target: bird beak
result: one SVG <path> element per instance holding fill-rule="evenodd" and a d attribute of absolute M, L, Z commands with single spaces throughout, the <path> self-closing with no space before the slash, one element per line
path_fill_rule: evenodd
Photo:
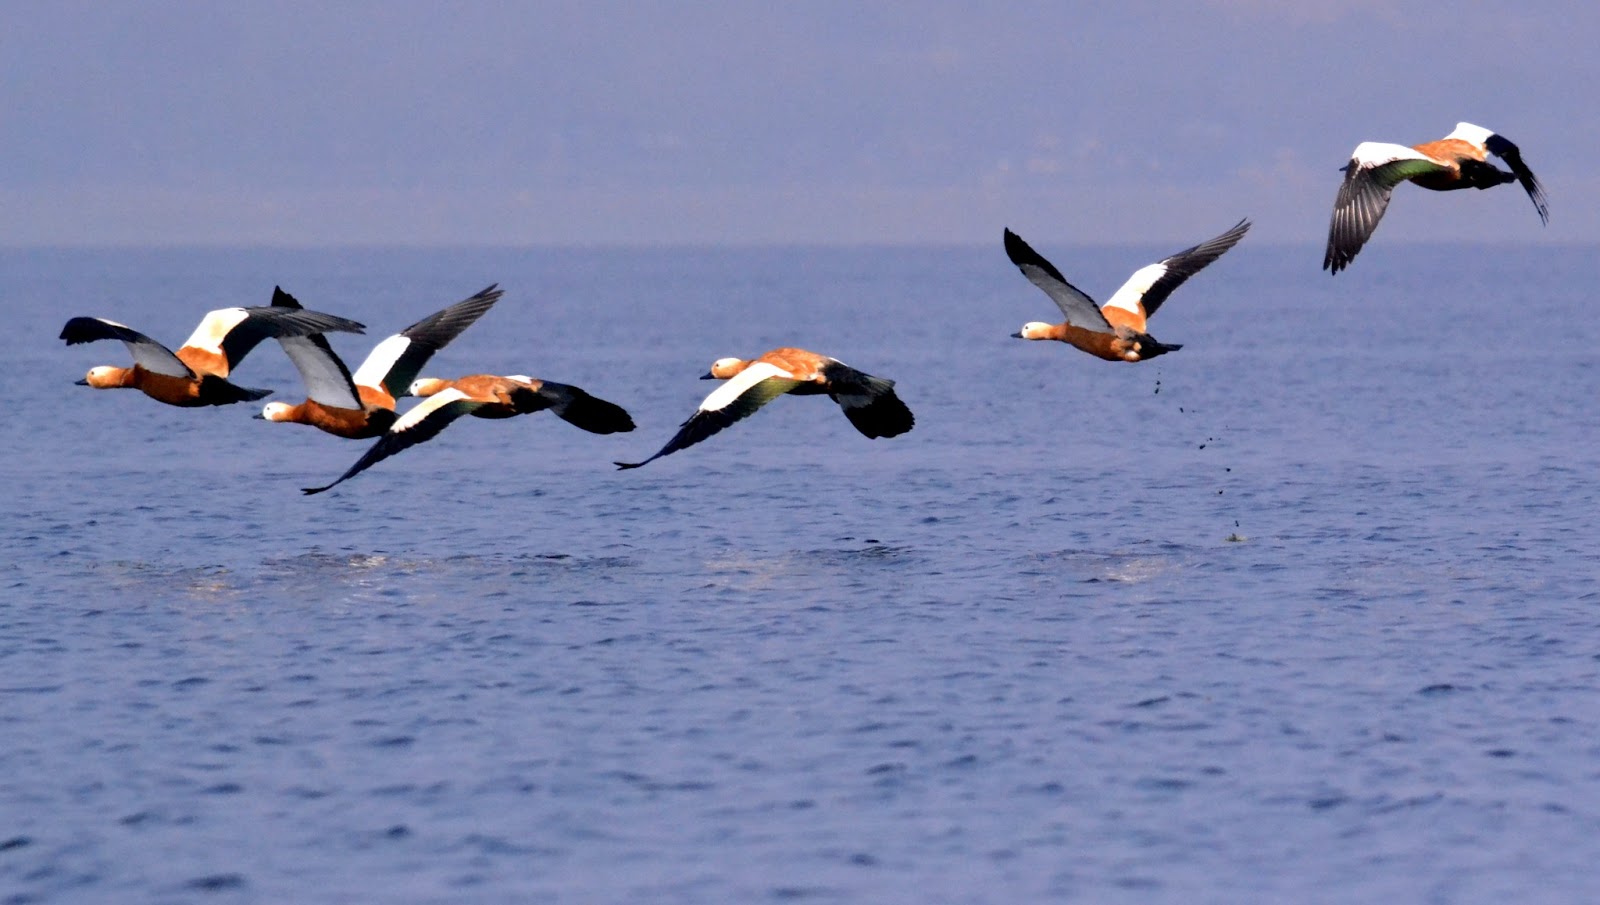
<path fill-rule="evenodd" d="M 1012 334 L 1009 335 L 1013 338 L 1021 339 L 1023 337 L 1020 331 Z"/>
<path fill-rule="evenodd" d="M 251 417 L 255 420 L 266 420 L 264 414 L 258 412 Z"/>
<path fill-rule="evenodd" d="M 709 371 L 705 374 L 701 375 L 700 379 L 704 380 L 709 379 L 716 379 L 715 375 Z"/>
<path fill-rule="evenodd" d="M 82 386 L 89 386 L 87 378 L 76 380 L 73 385 Z"/>

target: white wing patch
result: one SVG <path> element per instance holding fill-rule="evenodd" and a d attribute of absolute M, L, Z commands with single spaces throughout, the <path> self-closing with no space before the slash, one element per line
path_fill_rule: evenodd
<path fill-rule="evenodd" d="M 1484 147 L 1488 139 L 1494 134 L 1491 130 L 1466 122 L 1458 122 L 1453 132 L 1445 138 L 1450 139 L 1458 139 L 1466 141 L 1480 148 Z"/>
<path fill-rule="evenodd" d="M 793 374 L 768 362 L 756 362 L 726 382 L 706 397 L 699 407 L 699 411 L 721 411 L 745 393 L 762 381 L 772 377 L 795 379 Z"/>
<path fill-rule="evenodd" d="M 399 333 L 388 337 L 376 346 L 353 375 L 354 384 L 379 389 L 383 389 L 383 383 L 389 372 L 411 344 L 411 340 Z"/>
<path fill-rule="evenodd" d="M 1145 294 L 1168 271 L 1165 263 L 1158 262 L 1144 267 L 1134 272 L 1129 278 L 1106 303 L 1105 307 L 1116 307 L 1143 316 L 1142 299 Z"/>
<path fill-rule="evenodd" d="M 1410 159 L 1428 161 L 1433 161 L 1433 158 L 1410 147 L 1393 143 L 1375 142 L 1363 142 L 1357 146 L 1352 155 L 1352 160 L 1362 169 L 1370 169 L 1399 160 Z"/>
<path fill-rule="evenodd" d="M 221 345 L 228 334 L 241 323 L 248 319 L 249 313 L 242 306 L 209 311 L 190 336 L 182 345 L 202 349 L 215 354 L 222 354 Z"/>
<path fill-rule="evenodd" d="M 389 433 L 396 434 L 414 428 L 440 409 L 455 402 L 470 400 L 470 396 L 453 387 L 427 398 L 408 411 L 391 426 Z"/>

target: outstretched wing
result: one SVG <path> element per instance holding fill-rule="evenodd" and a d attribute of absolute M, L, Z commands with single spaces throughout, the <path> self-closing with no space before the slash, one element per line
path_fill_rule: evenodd
<path fill-rule="evenodd" d="M 1107 307 L 1119 307 L 1139 314 L 1145 318 L 1152 317 L 1166 298 L 1189 278 L 1213 262 L 1240 241 L 1251 226 L 1247 218 L 1243 220 L 1222 234 L 1138 270 L 1129 279 L 1107 302 Z"/>
<path fill-rule="evenodd" d="M 347 366 L 341 361 L 322 334 L 300 337 L 280 337 L 279 343 L 300 374 L 305 385 L 308 398 L 322 405 L 349 410 L 361 410 L 363 406 Z"/>
<path fill-rule="evenodd" d="M 348 368 L 332 349 L 325 337 L 319 333 L 296 337 L 279 337 L 278 341 L 302 378 L 307 390 L 307 398 L 322 405 L 351 410 L 359 410 L 363 407 Z M 272 306 L 300 310 L 304 309 L 294 297 L 275 286 Z"/>
<path fill-rule="evenodd" d="M 1093 300 L 1086 294 L 1069 283 L 1051 263 L 1036 252 L 1023 240 L 1008 229 L 1004 230 L 1004 244 L 1007 255 L 1029 281 L 1042 290 L 1057 304 L 1070 325 L 1095 332 L 1111 333 L 1115 331 Z"/>
<path fill-rule="evenodd" d="M 1379 142 L 1365 142 L 1357 146 L 1349 163 L 1343 168 L 1346 174 L 1337 195 L 1331 221 L 1323 268 L 1335 273 L 1347 267 L 1374 231 L 1388 204 L 1393 190 L 1400 182 L 1417 176 L 1449 169 L 1447 165 L 1406 146 Z"/>
<path fill-rule="evenodd" d="M 1523 161 L 1518 146 L 1498 134 L 1492 134 L 1485 141 L 1485 148 L 1505 161 L 1528 195 L 1540 217 L 1543 224 L 1548 224 L 1548 209 L 1542 185 Z"/>
<path fill-rule="evenodd" d="M 59 338 L 71 345 L 110 339 L 120 340 L 125 344 L 136 364 L 148 371 L 172 377 L 193 378 L 195 373 L 163 345 L 147 336 L 120 323 L 96 317 L 74 317 L 65 324 Z"/>
<path fill-rule="evenodd" d="M 627 411 L 614 403 L 595 397 L 578 387 L 541 380 L 536 389 L 519 388 L 515 393 L 528 393 L 537 396 L 538 408 L 548 408 L 560 418 L 588 432 L 602 434 L 633 431 L 635 425 Z"/>
<path fill-rule="evenodd" d="M 401 416 L 379 440 L 353 465 L 336 480 L 324 486 L 301 489 L 308 495 L 323 492 L 350 478 L 380 461 L 434 437 L 452 422 L 486 403 L 472 399 L 458 390 L 452 388 L 430 397 Z"/>
<path fill-rule="evenodd" d="M 801 382 L 788 372 L 767 362 L 756 362 L 726 382 L 704 400 L 695 414 L 683 423 L 675 436 L 654 455 L 638 463 L 615 462 L 620 469 L 638 468 L 660 457 L 696 444 L 753 413 L 765 404 L 797 387 Z"/>
<path fill-rule="evenodd" d="M 205 359 L 216 362 L 212 372 L 225 377 L 263 340 L 270 337 L 297 337 L 328 332 L 363 332 L 365 326 L 353 320 L 297 307 L 266 306 L 260 307 L 218 309 L 208 313 L 180 349 L 196 349 L 206 353 Z"/>
<path fill-rule="evenodd" d="M 356 384 L 382 389 L 390 395 L 397 398 L 406 394 L 410 386 L 432 355 L 453 340 L 491 308 L 504 293 L 495 285 L 491 285 L 475 295 L 424 318 L 378 344 L 352 376 Z"/>

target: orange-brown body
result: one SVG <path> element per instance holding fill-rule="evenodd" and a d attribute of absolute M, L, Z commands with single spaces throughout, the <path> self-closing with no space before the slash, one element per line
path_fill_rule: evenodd
<path fill-rule="evenodd" d="M 153 372 L 139 365 L 129 368 L 102 366 L 92 369 L 81 383 L 98 389 L 127 388 L 137 389 L 157 401 L 179 407 L 202 407 L 239 402 L 239 389 L 218 376 L 205 374 L 194 377 L 180 377 Z"/>
<path fill-rule="evenodd" d="M 381 388 L 364 385 L 356 385 L 358 397 L 364 406 L 369 409 L 385 409 L 392 412 L 396 406 L 396 400 L 392 395 Z"/>
<path fill-rule="evenodd" d="M 358 410 L 323 405 L 313 400 L 307 400 L 297 405 L 275 404 L 271 407 L 274 412 L 269 420 L 290 422 L 310 425 L 331 434 L 348 439 L 367 439 L 382 436 L 397 418 L 393 408 L 371 406 Z"/>
<path fill-rule="evenodd" d="M 521 381 L 498 375 L 479 374 L 467 376 L 451 381 L 450 385 L 476 400 L 492 401 L 491 403 L 473 411 L 474 416 L 488 418 L 509 418 L 519 413 L 514 397 L 517 390 L 536 390 L 543 384 L 540 380 Z"/>
<path fill-rule="evenodd" d="M 1044 336 L 1031 338 L 1044 338 L 1064 342 L 1099 358 L 1110 361 L 1130 361 L 1129 353 L 1133 354 L 1136 361 L 1141 343 L 1136 336 L 1124 336 L 1119 333 L 1107 333 L 1082 329 L 1066 323 L 1049 326 Z"/>
<path fill-rule="evenodd" d="M 451 390 L 471 404 L 467 412 L 476 418 L 503 419 L 546 411 L 588 432 L 602 434 L 631 431 L 634 425 L 628 413 L 616 404 L 594 397 L 578 387 L 520 375 L 475 374 L 452 380 L 428 377 L 416 379 L 409 388 L 410 395 L 432 397 Z"/>
<path fill-rule="evenodd" d="M 100 389 L 115 388 L 134 388 L 163 403 L 181 407 L 200 407 L 218 404 L 222 399 L 207 391 L 206 376 L 226 378 L 230 369 L 225 356 L 192 346 L 184 346 L 174 354 L 193 372 L 195 376 L 176 376 L 153 372 L 137 364 L 130 368 L 102 366 L 91 371 L 84 381 L 89 386 Z"/>
<path fill-rule="evenodd" d="M 733 359 L 724 359 L 714 363 L 710 371 L 711 375 L 718 379 L 729 379 L 757 362 L 764 362 L 787 371 L 800 381 L 816 384 L 818 388 L 809 392 L 818 392 L 829 383 L 822 370 L 833 360 L 825 356 L 807 350 L 791 347 L 782 347 L 769 351 L 754 359 L 747 360 Z M 790 392 L 804 395 L 809 389 L 797 389 Z"/>
<path fill-rule="evenodd" d="M 1144 333 L 1147 328 L 1147 321 L 1140 304 L 1140 311 L 1135 311 L 1109 304 L 1101 308 L 1101 313 L 1113 327 L 1120 329 L 1125 328 L 1136 333 Z"/>
<path fill-rule="evenodd" d="M 1459 161 L 1466 159 L 1482 162 L 1487 159 L 1484 151 L 1470 142 L 1455 138 L 1447 138 L 1412 146 L 1414 150 L 1426 155 L 1443 164 L 1449 165 L 1450 169 L 1412 177 L 1410 181 L 1424 188 L 1440 191 L 1472 187 L 1462 177 L 1462 171 Z"/>
<path fill-rule="evenodd" d="M 428 378 L 417 381 L 413 386 L 413 394 L 420 396 L 431 396 L 448 389 L 456 389 L 473 400 L 485 404 L 472 410 L 472 416 L 491 419 L 509 418 L 538 411 L 545 407 L 537 397 L 528 395 L 544 385 L 543 381 L 535 379 L 525 381 L 499 375 L 479 374 L 466 376 L 453 380 Z"/>
<path fill-rule="evenodd" d="M 269 421 L 305 424 L 346 439 L 368 439 L 382 436 L 396 420 L 395 399 L 382 389 L 357 384 L 356 389 L 362 408 L 356 409 L 327 405 L 308 399 L 297 405 L 282 403 L 270 403 L 260 416 Z"/>
<path fill-rule="evenodd" d="M 97 389 L 118 388 L 130 388 L 137 389 L 154 399 L 167 404 L 182 407 L 198 407 L 213 404 L 202 399 L 201 380 L 197 378 L 178 377 L 156 373 L 137 365 L 129 369 L 106 366 L 95 369 L 83 382 Z"/>

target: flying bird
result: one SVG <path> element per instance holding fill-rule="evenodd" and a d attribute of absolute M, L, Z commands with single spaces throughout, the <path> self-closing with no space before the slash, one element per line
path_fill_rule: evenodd
<path fill-rule="evenodd" d="M 1028 322 L 1013 338 L 1064 341 L 1087 353 L 1109 361 L 1139 362 L 1182 348 L 1179 344 L 1163 344 L 1147 333 L 1147 321 L 1173 291 L 1236 244 L 1251 226 L 1248 220 L 1242 220 L 1223 234 L 1139 269 L 1102 306 L 1067 281 L 1057 269 L 1008 228 L 1004 232 L 1004 245 L 1008 256 L 1028 280 L 1046 293 L 1061 310 L 1066 320 L 1059 324 Z"/>
<path fill-rule="evenodd" d="M 174 352 L 153 339 L 121 323 L 97 317 L 74 317 L 66 323 L 59 337 L 69 345 L 112 339 L 123 342 L 134 359 L 133 367 L 97 366 L 76 383 L 100 389 L 135 388 L 163 403 L 185 407 L 221 405 L 254 400 L 270 395 L 271 390 L 242 387 L 227 379 L 245 356 L 266 338 L 312 337 L 324 332 L 362 332 L 363 325 L 341 317 L 302 309 L 292 310 L 270 307 L 234 307 L 209 311 L 188 339 Z"/>
<path fill-rule="evenodd" d="M 1409 147 L 1384 142 L 1362 142 L 1342 170 L 1346 174 L 1337 194 L 1331 220 L 1323 268 L 1335 274 L 1347 267 L 1373 233 L 1385 211 L 1394 188 L 1404 180 L 1437 192 L 1471 188 L 1485 189 L 1515 181 L 1525 189 L 1543 223 L 1548 224 L 1548 209 L 1542 185 L 1524 162 L 1517 144 L 1482 127 L 1462 122 L 1444 139 Z M 1509 173 L 1487 161 L 1487 154 L 1495 154 L 1511 168 Z"/>
<path fill-rule="evenodd" d="M 308 424 L 340 437 L 362 439 L 381 436 L 396 422 L 396 398 L 404 395 L 428 359 L 488 311 L 503 294 L 494 284 L 474 295 L 429 316 L 378 343 L 353 375 L 322 336 L 285 337 L 279 340 L 304 381 L 308 398 L 300 404 L 268 403 L 257 417 L 262 420 Z M 274 306 L 283 311 L 301 308 L 296 298 L 275 287 Z"/>
<path fill-rule="evenodd" d="M 352 477 L 380 461 L 434 437 L 454 421 L 465 415 L 497 419 L 549 410 L 570 423 L 592 433 L 601 434 L 630 431 L 635 427 L 629 414 L 619 406 L 593 396 L 579 388 L 523 376 L 473 375 L 452 380 L 420 378 L 409 387 L 411 395 L 425 397 L 423 401 L 397 418 L 359 460 L 334 481 L 321 487 L 303 488 L 305 495 L 321 493 Z"/>
<path fill-rule="evenodd" d="M 626 410 L 615 404 L 591 395 L 579 387 L 542 380 L 522 375 L 503 376 L 480 374 L 449 380 L 437 378 L 419 378 L 410 385 L 409 394 L 420 397 L 430 397 L 449 389 L 456 389 L 483 403 L 469 412 L 478 418 L 501 419 L 548 410 L 563 420 L 591 433 L 604 434 L 633 431 L 635 425 Z"/>
<path fill-rule="evenodd" d="M 857 430 L 868 438 L 895 437 L 912 429 L 915 420 L 911 412 L 893 391 L 894 382 L 861 372 L 827 356 L 796 348 L 777 348 L 754 359 L 724 358 L 717 360 L 701 379 L 719 379 L 728 381 L 712 392 L 666 445 L 648 459 L 635 463 L 615 462 L 619 469 L 635 469 L 670 453 L 692 446 L 751 414 L 782 394 L 827 395 L 837 403 Z"/>

